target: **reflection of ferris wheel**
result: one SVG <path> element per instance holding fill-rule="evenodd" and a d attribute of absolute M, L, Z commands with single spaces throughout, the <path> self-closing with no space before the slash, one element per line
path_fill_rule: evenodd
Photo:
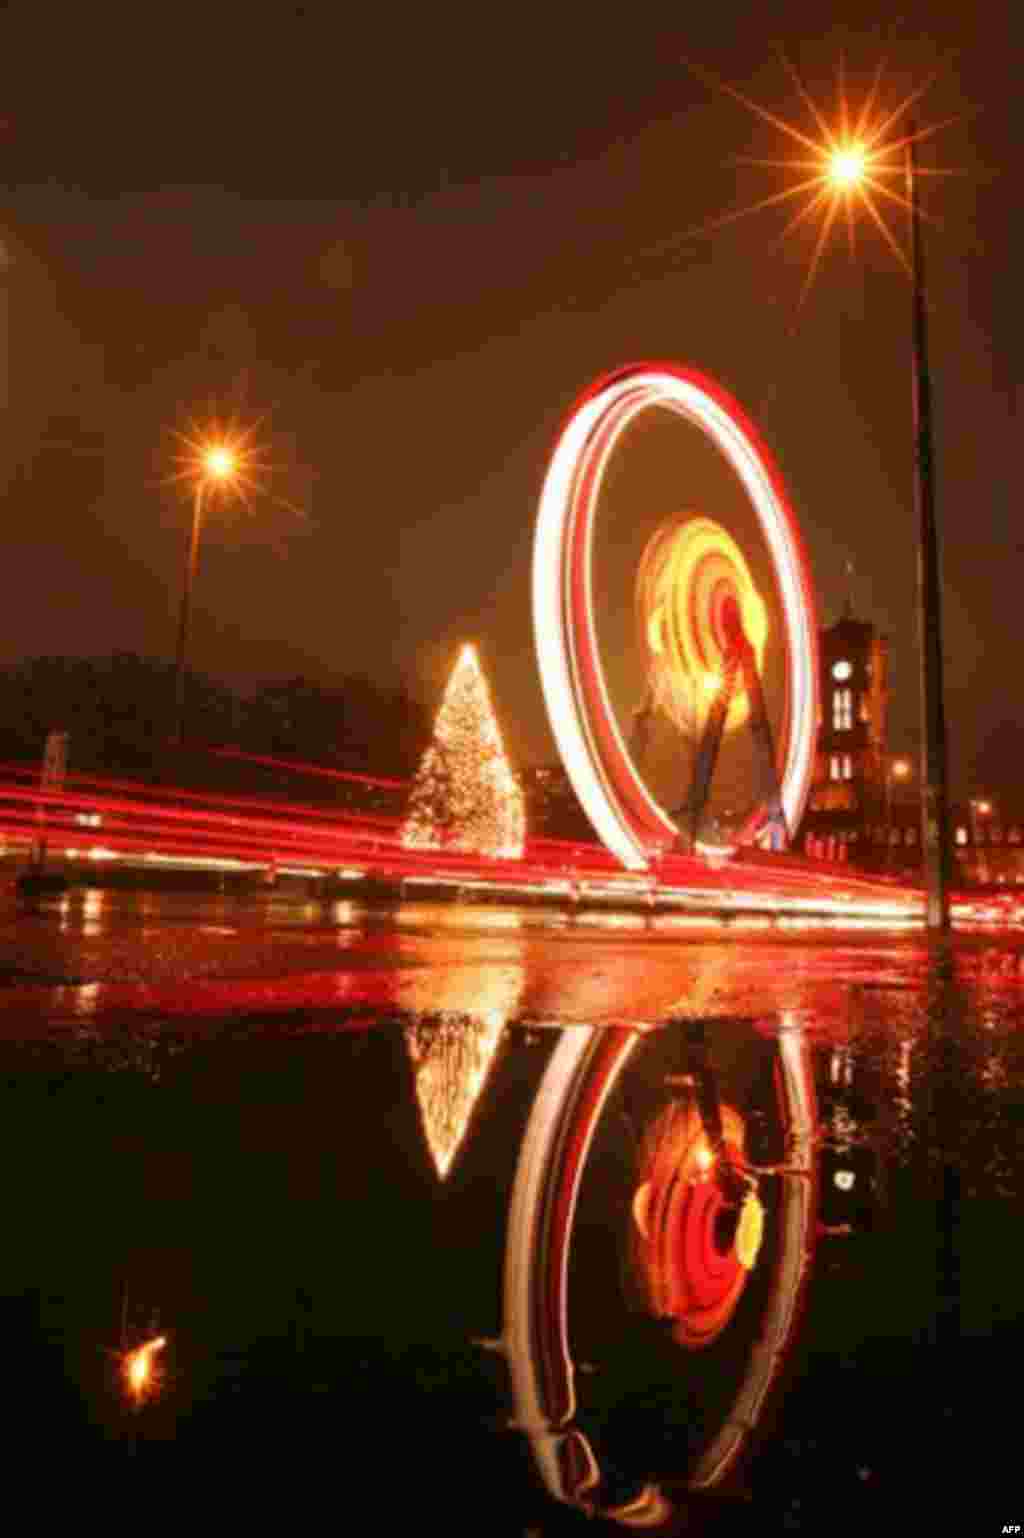
<path fill-rule="evenodd" d="M 817 701 L 817 635 L 807 561 L 780 477 L 754 428 L 724 391 L 702 376 L 674 364 L 628 366 L 598 380 L 577 403 L 555 448 L 540 499 L 534 551 L 533 612 L 542 684 L 555 738 L 575 791 L 606 846 L 629 868 L 645 869 L 651 857 L 680 843 L 700 847 L 710 785 L 724 733 L 746 723 L 753 735 L 758 782 L 758 804 L 735 835 L 735 842 L 785 845 L 801 818 L 811 774 Z M 657 535 L 644 554 L 637 592 L 649 663 L 648 689 L 627 746 L 613 712 L 599 654 L 593 596 L 592 553 L 595 516 L 604 473 L 620 436 L 641 411 L 664 408 L 697 425 L 719 449 L 747 492 L 765 537 L 781 602 L 786 701 L 777 741 L 764 702 L 761 671 L 766 635 L 764 609 L 737 545 L 711 519 L 680 520 Z M 655 800 L 639 772 L 640 747 L 649 716 L 659 708 L 676 723 L 703 688 L 712 696 L 701 717 L 693 779 L 682 803 L 670 813 Z"/>
<path fill-rule="evenodd" d="M 794 1342 L 811 1266 L 818 1195 L 814 1156 L 817 1110 L 809 1053 L 800 1028 L 782 1027 L 772 1072 L 785 1164 L 761 1170 L 746 1161 L 744 1118 L 718 1098 L 722 1083 L 710 1060 L 703 1027 L 691 1021 L 685 1074 L 666 1078 L 673 1100 L 649 1125 L 635 1173 L 595 1151 L 603 1123 L 622 1118 L 614 1100 L 635 1056 L 650 1059 L 638 1072 L 638 1082 L 649 1083 L 654 1062 L 680 1033 L 646 1035 L 627 1029 L 568 1030 L 551 1057 L 524 1135 L 510 1207 L 505 1257 L 503 1346 L 509 1365 L 517 1426 L 527 1435 L 540 1479 L 556 1499 L 630 1527 L 654 1529 L 671 1524 L 676 1504 L 654 1479 L 624 1503 L 611 1499 L 603 1457 L 616 1451 L 590 1435 L 579 1385 L 571 1295 L 574 1269 L 581 1268 L 614 1337 L 625 1325 L 609 1301 L 608 1279 L 593 1268 L 594 1251 L 573 1265 L 586 1227 L 580 1216 L 591 1180 L 602 1232 L 615 1231 L 618 1210 L 630 1232 L 620 1237 L 642 1282 L 642 1311 L 665 1326 L 668 1380 L 683 1407 L 687 1377 L 724 1394 L 716 1417 L 697 1416 L 686 1452 L 682 1434 L 668 1453 L 674 1479 L 695 1490 L 722 1484 L 749 1443 Z M 748 1292 L 753 1309 L 737 1334 L 737 1307 Z M 727 1351 L 707 1365 L 694 1361 L 717 1342 Z M 615 1184 L 624 1177 L 629 1201 L 617 1202 Z M 643 1348 L 634 1325 L 628 1349 Z M 717 1379 L 727 1360 L 733 1365 L 721 1383 Z"/>

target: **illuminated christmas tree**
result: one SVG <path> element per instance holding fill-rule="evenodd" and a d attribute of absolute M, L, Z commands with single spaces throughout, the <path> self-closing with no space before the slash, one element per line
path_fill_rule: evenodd
<path fill-rule="evenodd" d="M 425 752 L 413 784 L 408 813 L 402 832 L 402 844 L 408 848 L 460 850 L 492 857 L 517 858 L 522 856 L 525 834 L 525 817 L 522 793 L 510 769 L 475 648 L 468 644 L 463 647 L 450 678 L 436 719 L 433 740 Z"/>

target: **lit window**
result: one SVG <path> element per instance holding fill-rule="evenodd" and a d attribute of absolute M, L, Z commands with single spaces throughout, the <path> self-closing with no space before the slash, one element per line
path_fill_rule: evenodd
<path fill-rule="evenodd" d="M 835 663 L 832 669 L 832 676 L 838 681 L 844 681 L 850 678 L 852 674 L 852 666 L 850 662 L 846 660 L 840 660 Z"/>
<path fill-rule="evenodd" d="M 845 753 L 842 757 L 842 778 L 848 780 L 852 778 L 852 764 L 851 755 Z"/>
<path fill-rule="evenodd" d="M 840 777 L 840 762 L 839 755 L 832 754 L 830 758 L 830 779 L 836 782 Z"/>
<path fill-rule="evenodd" d="M 837 731 L 850 729 L 852 725 L 852 691 L 848 688 L 833 690 L 833 729 Z"/>
<path fill-rule="evenodd" d="M 966 827 L 960 825 L 956 830 L 956 843 L 962 846 L 967 844 L 968 840 Z"/>

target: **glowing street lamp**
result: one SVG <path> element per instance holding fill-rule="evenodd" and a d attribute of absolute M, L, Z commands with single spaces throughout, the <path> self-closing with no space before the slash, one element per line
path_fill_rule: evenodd
<path fill-rule="evenodd" d="M 898 757 L 891 760 L 885 769 L 884 782 L 886 821 L 886 843 L 885 862 L 887 869 L 891 861 L 892 839 L 892 787 L 894 782 L 905 782 L 911 775 L 912 767 L 908 758 Z"/>
<path fill-rule="evenodd" d="M 868 161 L 867 154 L 862 144 L 855 142 L 832 149 L 827 162 L 827 176 L 833 187 L 842 190 L 853 190 L 863 182 L 867 169 Z"/>
<path fill-rule="evenodd" d="M 976 847 L 981 841 L 981 821 L 992 816 L 993 809 L 992 802 L 988 798 L 980 797 L 971 798 L 969 805 L 972 839 Z"/>
<path fill-rule="evenodd" d="M 238 453 L 226 442 L 212 442 L 201 448 L 194 465 L 195 485 L 190 537 L 186 557 L 179 621 L 176 672 L 176 708 L 178 745 L 183 748 L 185 740 L 185 673 L 187 638 L 192 592 L 196 572 L 205 493 L 212 486 L 226 486 L 232 482 L 239 468 Z"/>
<path fill-rule="evenodd" d="M 945 932 L 950 925 L 949 898 L 951 866 L 946 733 L 942 672 L 941 582 L 934 489 L 931 384 L 928 357 L 924 258 L 917 190 L 916 142 L 919 136 L 912 122 L 902 143 L 911 240 L 912 314 L 912 384 L 915 504 L 919 526 L 918 565 L 918 610 L 921 657 L 921 694 L 923 715 L 921 833 L 926 899 L 926 926 L 931 931 Z M 871 162 L 863 144 L 856 141 L 833 145 L 827 156 L 827 179 L 832 188 L 849 199 L 855 193 L 870 204 Z"/>

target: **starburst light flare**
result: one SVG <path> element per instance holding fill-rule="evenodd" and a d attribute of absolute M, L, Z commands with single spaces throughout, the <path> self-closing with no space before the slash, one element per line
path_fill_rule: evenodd
<path fill-rule="evenodd" d="M 173 432 L 177 447 L 172 459 L 173 468 L 163 484 L 193 488 L 205 495 L 215 492 L 230 495 L 248 506 L 251 498 L 266 496 L 267 477 L 274 469 L 258 436 L 262 424 L 259 420 L 247 424 L 234 417 L 224 419 L 214 416 L 204 421 L 192 420 L 184 432 Z"/>
<path fill-rule="evenodd" d="M 910 122 L 909 113 L 931 84 L 931 78 L 905 95 L 894 107 L 886 112 L 878 105 L 885 63 L 880 63 L 857 111 L 853 108 L 840 65 L 835 113 L 831 121 L 813 99 L 789 59 L 779 55 L 812 122 L 808 131 L 765 108 L 743 92 L 692 63 L 687 66 L 705 82 L 729 95 L 764 122 L 786 136 L 800 151 L 787 159 L 737 157 L 734 163 L 788 172 L 797 179 L 789 186 L 687 232 L 691 236 L 703 235 L 759 212 L 803 198 L 803 202 L 783 229 L 779 243 L 803 225 L 819 220 L 817 235 L 799 297 L 798 309 L 802 306 L 815 279 L 830 236 L 839 218 L 843 219 L 852 256 L 858 212 L 865 214 L 908 275 L 911 266 L 886 216 L 886 204 L 909 212 L 910 205 L 900 188 L 905 179 L 907 147 L 933 136 L 951 119 L 919 128 Z M 950 168 L 931 168 L 918 174 L 950 175 Z"/>

